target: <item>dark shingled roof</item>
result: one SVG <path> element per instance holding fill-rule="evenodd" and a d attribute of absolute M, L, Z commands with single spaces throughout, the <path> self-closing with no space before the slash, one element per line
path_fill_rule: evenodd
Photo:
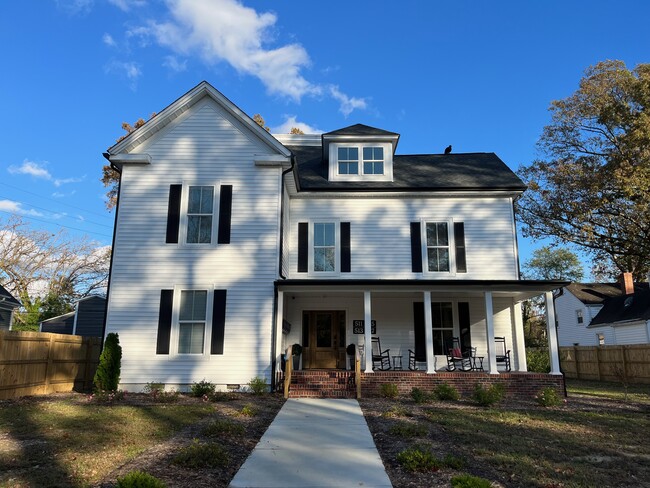
<path fill-rule="evenodd" d="M 596 304 L 601 304 L 606 299 L 611 297 L 620 296 L 622 292 L 619 284 L 615 283 L 572 283 L 566 287 L 572 294 L 582 302 L 587 305 Z"/>
<path fill-rule="evenodd" d="M 323 136 L 349 136 L 347 135 L 356 136 L 399 136 L 399 134 L 361 124 L 356 124 L 350 126 L 327 133 L 323 134 Z"/>
<path fill-rule="evenodd" d="M 14 308 L 20 306 L 21 304 L 18 300 L 13 297 L 4 287 L 0 285 L 0 299 L 4 299 L 4 303 Z"/>
<path fill-rule="evenodd" d="M 635 290 L 634 294 L 626 296 L 622 295 L 606 299 L 603 303 L 603 307 L 590 323 L 589 326 L 601 325 L 640 320 L 650 320 L 650 290 L 645 282 L 644 284 L 635 286 Z"/>
<path fill-rule="evenodd" d="M 294 154 L 296 162 L 296 172 L 300 190 L 305 191 L 424 191 L 497 190 L 511 190 L 522 191 L 526 189 L 525 185 L 495 153 L 467 153 L 412 155 L 395 155 L 393 159 L 393 181 L 358 181 L 352 182 L 328 181 L 328 169 L 322 158 L 322 150 L 320 146 L 287 146 Z"/>

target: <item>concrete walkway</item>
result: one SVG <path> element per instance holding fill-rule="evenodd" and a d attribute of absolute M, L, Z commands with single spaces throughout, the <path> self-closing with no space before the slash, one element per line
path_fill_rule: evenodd
<path fill-rule="evenodd" d="M 371 487 L 375 488 L 392 487 L 357 400 L 341 399 L 288 399 L 252 453 L 232 480 L 230 488 L 280 488 Z"/>

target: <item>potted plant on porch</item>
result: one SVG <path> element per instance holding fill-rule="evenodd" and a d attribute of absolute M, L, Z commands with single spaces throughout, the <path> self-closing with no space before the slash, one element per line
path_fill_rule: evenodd
<path fill-rule="evenodd" d="M 300 364 L 300 357 L 302 353 L 302 347 L 301 345 L 296 343 L 292 345 L 293 368 L 293 369 L 298 371 Z"/>

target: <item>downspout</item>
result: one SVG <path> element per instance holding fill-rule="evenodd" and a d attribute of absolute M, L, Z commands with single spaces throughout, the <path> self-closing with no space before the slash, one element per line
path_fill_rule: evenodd
<path fill-rule="evenodd" d="M 283 247 L 284 225 L 284 192 L 285 186 L 284 179 L 285 175 L 294 170 L 295 164 L 295 156 L 292 155 L 291 160 L 291 165 L 288 169 L 283 171 L 281 175 L 280 208 L 279 265 L 279 277 L 285 281 L 286 277 L 283 273 Z M 274 304 L 273 308 L 272 325 L 271 351 L 272 357 L 271 368 L 271 390 L 275 392 L 275 369 L 277 365 L 277 353 L 276 348 L 277 322 L 278 290 L 277 282 L 274 286 Z"/>
<path fill-rule="evenodd" d="M 111 278 L 113 267 L 116 233 L 119 209 L 119 205 L 121 190 L 121 181 L 122 171 L 110 161 L 110 154 L 106 152 L 102 154 L 109 162 L 111 168 L 119 174 L 118 189 L 117 198 L 115 208 L 115 215 L 113 232 L 111 250 L 110 264 L 107 287 L 106 298 L 106 306 L 104 312 L 104 316 L 102 334 L 102 343 L 100 347 L 100 353 L 103 348 L 103 346 L 106 334 L 106 326 L 110 294 Z"/>

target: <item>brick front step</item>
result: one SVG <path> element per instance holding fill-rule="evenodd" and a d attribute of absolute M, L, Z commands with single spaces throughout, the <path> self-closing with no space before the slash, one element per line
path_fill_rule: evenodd
<path fill-rule="evenodd" d="M 292 372 L 292 379 L 289 394 L 290 398 L 356 398 L 356 391 L 354 381 L 354 373 L 350 371 L 334 370 L 301 370 Z"/>

